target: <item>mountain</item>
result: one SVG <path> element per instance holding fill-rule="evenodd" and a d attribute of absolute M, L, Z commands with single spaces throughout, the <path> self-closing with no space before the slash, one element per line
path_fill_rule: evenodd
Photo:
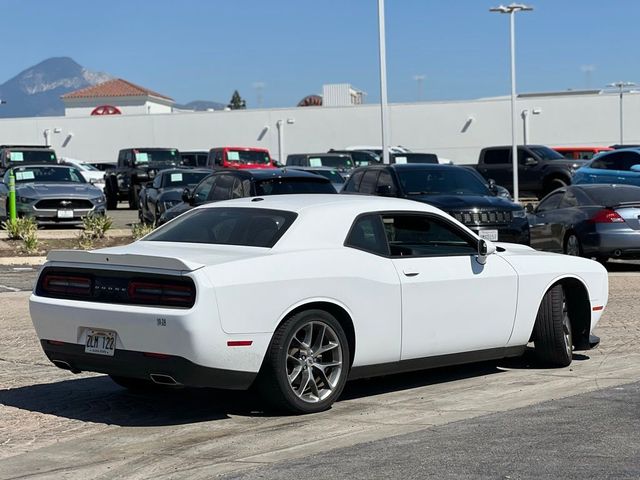
<path fill-rule="evenodd" d="M 0 85 L 0 99 L 7 103 L 0 105 L 0 118 L 47 116 L 64 116 L 64 105 L 60 96 L 69 92 L 101 83 L 114 78 L 107 73 L 91 71 L 83 67 L 69 57 L 54 57 L 45 60 L 27 69 Z M 219 110 L 224 109 L 226 105 L 221 103 L 202 100 L 198 100 L 182 105 L 176 105 L 177 108 L 189 109 L 199 111 L 210 109 Z"/>
<path fill-rule="evenodd" d="M 16 117 L 49 116 L 64 115 L 64 106 L 60 96 L 71 91 L 104 82 L 112 77 L 106 73 L 89 71 L 68 57 L 53 57 L 23 71 L 0 86 L 0 98 L 7 103 L 0 106 L 0 118 Z"/>
<path fill-rule="evenodd" d="M 223 110 L 227 105 L 217 102 L 202 100 L 196 100 L 186 104 L 176 105 L 176 108 L 190 110 L 201 111 L 205 111 L 210 109 L 217 110 Z"/>

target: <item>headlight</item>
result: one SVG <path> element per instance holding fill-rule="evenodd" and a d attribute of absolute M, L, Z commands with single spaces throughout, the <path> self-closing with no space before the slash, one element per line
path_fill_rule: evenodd
<path fill-rule="evenodd" d="M 104 195 L 100 195 L 100 196 L 93 198 L 90 200 L 94 203 L 102 203 L 106 202 L 106 198 Z"/>
<path fill-rule="evenodd" d="M 36 200 L 28 197 L 17 196 L 16 199 L 17 203 L 27 204 L 31 203 L 35 201 Z"/>
<path fill-rule="evenodd" d="M 524 218 L 526 217 L 526 213 L 525 209 L 522 209 L 518 210 L 512 211 L 512 216 L 515 218 Z"/>

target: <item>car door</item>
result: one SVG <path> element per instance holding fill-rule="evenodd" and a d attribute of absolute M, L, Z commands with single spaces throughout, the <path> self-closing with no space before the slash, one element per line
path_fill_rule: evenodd
<path fill-rule="evenodd" d="M 615 167 L 616 167 L 616 176 L 615 183 L 622 184 L 627 184 L 640 186 L 640 172 L 631 170 L 631 167 L 635 165 L 640 165 L 640 153 L 633 151 L 626 151 L 624 152 L 620 152 L 620 156 L 617 159 Z"/>
<path fill-rule="evenodd" d="M 580 183 L 597 183 L 595 184 L 608 183 L 613 184 L 618 183 L 618 176 L 620 165 L 625 152 L 615 152 L 607 154 L 601 155 L 594 159 L 584 170 L 583 175 L 586 181 Z"/>
<path fill-rule="evenodd" d="M 494 349 L 506 346 L 511 334 L 515 316 L 518 292 L 517 288 L 518 282 L 515 270 L 503 259 L 497 255 L 490 255 L 483 266 L 477 260 L 478 239 L 438 214 L 404 213 L 381 214 L 389 246 L 390 255 L 400 278 L 402 295 L 402 349 L 401 358 L 405 360 L 424 357 Z"/>
<path fill-rule="evenodd" d="M 555 221 L 557 220 L 557 215 L 555 211 L 559 206 L 565 193 L 566 189 L 561 189 L 550 194 L 543 199 L 530 217 L 530 246 L 538 250 L 555 251 L 562 251 L 556 247 L 558 243 L 554 241 L 552 229 Z"/>
<path fill-rule="evenodd" d="M 541 183 L 540 170 L 538 165 L 539 161 L 531 151 L 520 147 L 518 150 L 518 179 L 519 189 L 522 191 L 534 191 L 538 190 Z"/>
<path fill-rule="evenodd" d="M 153 182 L 145 188 L 146 192 L 144 200 L 143 210 L 146 208 L 151 218 L 157 218 L 158 213 L 157 202 L 160 187 L 161 188 L 163 175 L 160 175 L 155 178 Z"/>
<path fill-rule="evenodd" d="M 513 170 L 510 157 L 511 153 L 508 147 L 485 150 L 483 158 L 483 162 L 477 168 L 483 177 L 487 179 L 493 179 L 499 185 L 512 190 L 513 180 Z"/>

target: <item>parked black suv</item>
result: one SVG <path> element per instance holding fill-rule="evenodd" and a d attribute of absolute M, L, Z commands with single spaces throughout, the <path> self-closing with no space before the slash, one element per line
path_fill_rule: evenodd
<path fill-rule="evenodd" d="M 453 165 L 417 164 L 395 164 L 364 167 L 355 170 L 341 192 L 345 194 L 369 194 L 410 199 L 430 204 L 448 213 L 483 238 L 495 241 L 529 244 L 529 226 L 525 211 L 520 205 L 495 195 L 476 175 L 465 168 Z"/>
<path fill-rule="evenodd" d="M 337 193 L 329 179 L 320 175 L 295 169 L 282 169 L 273 169 L 219 170 L 204 179 L 192 189 L 184 189 L 182 196 L 182 202 L 166 211 L 161 215 L 157 225 L 161 225 L 194 207 L 207 203 L 238 198 L 269 195 L 292 194 Z"/>
<path fill-rule="evenodd" d="M 0 175 L 3 175 L 8 168 L 15 166 L 37 164 L 57 164 L 58 160 L 55 151 L 48 146 L 28 145 L 0 145 Z"/>
<path fill-rule="evenodd" d="M 128 200 L 130 209 L 137 209 L 139 194 L 143 184 L 152 180 L 158 171 L 180 165 L 181 159 L 179 151 L 174 148 L 128 148 L 119 151 L 117 167 L 115 169 L 109 170 L 105 173 L 105 192 L 108 209 L 116 209 L 118 200 Z"/>

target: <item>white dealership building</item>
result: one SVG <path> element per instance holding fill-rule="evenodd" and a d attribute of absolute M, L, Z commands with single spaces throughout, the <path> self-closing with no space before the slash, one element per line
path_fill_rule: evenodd
<path fill-rule="evenodd" d="M 189 150 L 208 149 L 215 146 L 256 146 L 269 148 L 274 158 L 281 158 L 289 153 L 320 152 L 352 145 L 380 145 L 380 106 L 376 104 L 354 104 L 346 106 L 326 106 L 193 112 L 177 111 L 171 107 L 172 99 L 150 92 L 150 97 L 139 96 L 136 100 L 141 109 L 124 111 L 117 115 L 88 115 L 93 106 L 84 99 L 76 99 L 77 106 L 83 109 L 66 116 L 7 119 L 0 120 L 0 144 L 43 144 L 46 138 L 60 155 L 95 162 L 114 162 L 120 148 L 161 146 Z M 390 104 L 391 144 L 405 146 L 417 152 L 433 152 L 456 163 L 470 163 L 476 161 L 479 150 L 486 146 L 511 143 L 509 96 L 460 101 L 447 101 Z M 620 98 L 617 92 L 590 90 L 518 95 L 517 103 L 519 142 L 552 145 L 608 145 L 620 142 Z M 624 94 L 624 144 L 640 143 L 640 95 L 634 91 Z M 149 108 L 149 100 L 162 104 L 163 110 L 158 107 Z"/>

